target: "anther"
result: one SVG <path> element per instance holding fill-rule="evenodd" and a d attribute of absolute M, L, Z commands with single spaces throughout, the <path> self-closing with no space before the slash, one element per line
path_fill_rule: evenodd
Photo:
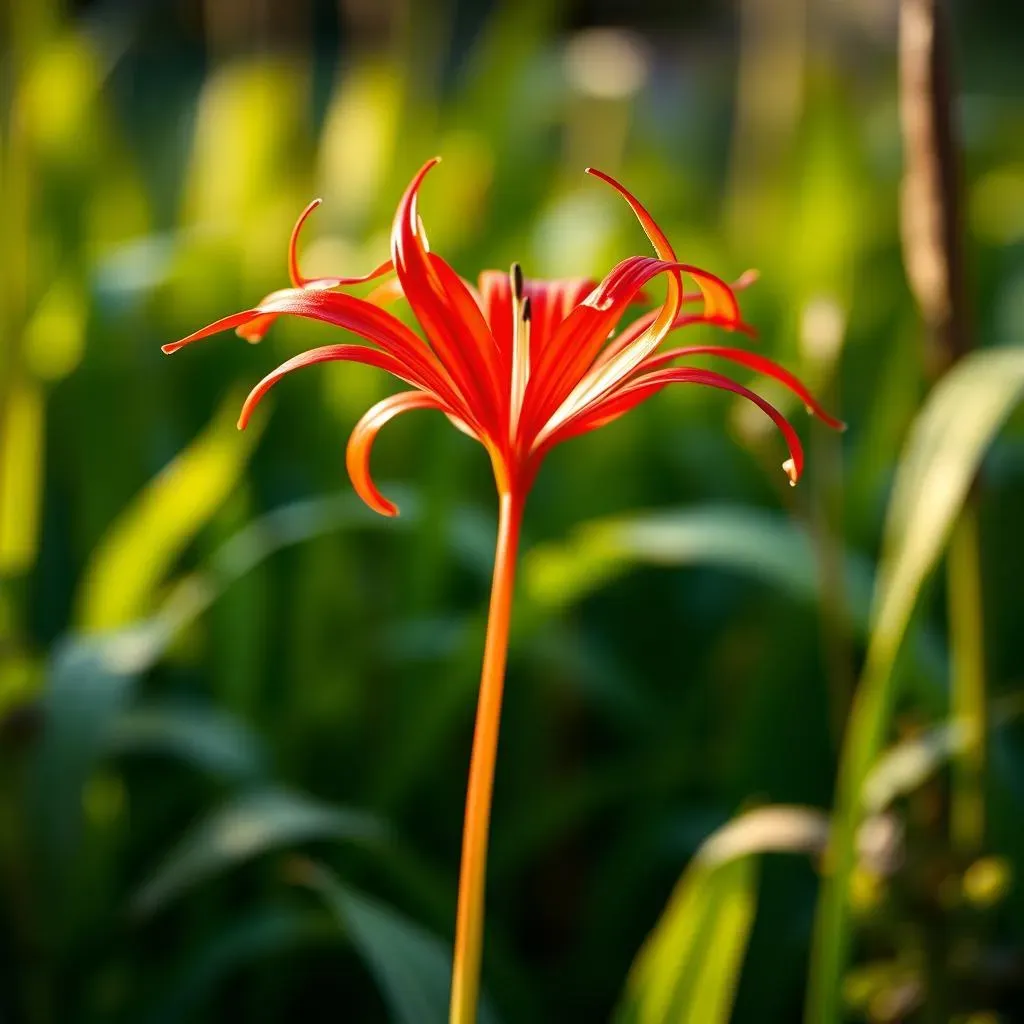
<path fill-rule="evenodd" d="M 516 300 L 522 300 L 524 292 L 524 280 L 521 265 L 517 262 L 512 264 L 510 275 L 512 284 L 513 293 Z"/>

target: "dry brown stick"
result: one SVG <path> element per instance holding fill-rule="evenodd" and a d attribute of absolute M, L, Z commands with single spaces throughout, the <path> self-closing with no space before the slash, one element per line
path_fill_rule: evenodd
<path fill-rule="evenodd" d="M 961 171 L 952 95 L 949 20 L 941 0 L 902 0 L 900 15 L 900 112 L 903 131 L 905 168 L 902 186 L 901 219 L 903 250 L 909 282 L 931 335 L 930 376 L 936 378 L 971 347 L 964 278 L 961 206 Z"/>

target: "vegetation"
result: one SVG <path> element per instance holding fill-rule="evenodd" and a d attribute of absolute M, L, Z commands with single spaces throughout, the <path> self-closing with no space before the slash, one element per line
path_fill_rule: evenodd
<path fill-rule="evenodd" d="M 796 421 L 808 458 L 797 489 L 778 471 L 785 449 L 760 412 L 719 393 L 670 389 L 620 422 L 555 448 L 538 476 L 525 513 L 491 835 L 482 1021 L 763 1022 L 1014 1020 L 1024 999 L 1024 746 L 1020 718 L 1024 347 L 1024 164 L 1018 10 L 957 9 L 952 52 L 938 61 L 956 91 L 914 77 L 907 19 L 930 15 L 927 0 L 904 0 L 904 31 L 877 5 L 774 4 L 707 5 L 690 20 L 638 3 L 633 30 L 583 31 L 601 15 L 545 2 L 346 5 L 154 5 L 15 0 L 0 15 L 5 96 L 0 161 L 0 919 L 2 1011 L 11 1021 L 444 1020 L 447 1005 L 463 803 L 497 514 L 487 459 L 439 416 L 395 423 L 373 453 L 378 483 L 403 514 L 386 520 L 363 507 L 344 476 L 344 440 L 359 415 L 393 388 L 377 370 L 340 365 L 288 379 L 241 434 L 234 424 L 244 392 L 289 355 L 339 337 L 324 325 L 282 320 L 256 348 L 228 335 L 168 360 L 159 347 L 282 286 L 290 225 L 313 195 L 325 199 L 303 236 L 306 272 L 360 274 L 386 257 L 391 213 L 413 171 L 436 152 L 445 160 L 421 199 L 433 246 L 466 275 L 520 260 L 528 276 L 599 274 L 646 243 L 622 202 L 581 172 L 595 164 L 641 195 L 683 258 L 731 280 L 753 265 L 762 276 L 740 299 L 761 351 L 798 374 L 850 430 L 833 435 L 766 380 L 746 376 Z M 908 215 L 916 193 L 946 228 L 935 233 Z M 929 288 L 928 256 L 949 271 Z"/>

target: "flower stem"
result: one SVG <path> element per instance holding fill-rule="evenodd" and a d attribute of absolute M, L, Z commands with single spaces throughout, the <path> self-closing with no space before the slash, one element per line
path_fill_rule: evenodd
<path fill-rule="evenodd" d="M 500 495 L 499 525 L 482 671 L 467 790 L 459 887 L 449 1024 L 475 1024 L 479 991 L 484 912 L 486 864 L 490 815 L 512 603 L 512 597 L 523 503 L 520 497 L 511 491 L 502 491 Z"/>

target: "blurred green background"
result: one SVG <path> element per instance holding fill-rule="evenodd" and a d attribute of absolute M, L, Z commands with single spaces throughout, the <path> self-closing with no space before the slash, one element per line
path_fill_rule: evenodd
<path fill-rule="evenodd" d="M 780 441 L 755 409 L 698 389 L 669 391 L 620 422 L 551 454 L 529 501 L 495 803 L 484 974 L 492 1020 L 786 1023 L 801 1019 L 810 969 L 836 1004 L 819 1020 L 1024 1021 L 1024 727 L 1021 723 L 1024 417 L 1013 408 L 1024 382 L 1024 12 L 1016 2 L 955 5 L 953 42 L 973 354 L 935 386 L 937 359 L 908 285 L 901 248 L 897 5 L 886 0 L 590 3 L 278 0 L 8 0 L 0 16 L 3 99 L 0 163 L 0 1017 L 13 1022 L 443 1020 L 466 772 L 495 522 L 493 487 L 481 450 L 431 414 L 395 424 L 376 446 L 376 476 L 404 513 L 390 522 L 362 509 L 343 474 L 348 429 L 393 383 L 366 367 L 332 366 L 289 378 L 246 434 L 233 429 L 241 395 L 280 360 L 338 335 L 310 322 L 280 322 L 257 349 L 228 334 L 166 359 L 158 347 L 285 284 L 290 224 L 313 195 L 325 197 L 303 240 L 307 273 L 361 274 L 385 256 L 393 207 L 414 169 L 435 152 L 445 158 L 421 196 L 432 246 L 467 276 L 520 259 L 528 276 L 600 274 L 647 243 L 619 200 L 581 172 L 591 163 L 621 178 L 657 216 L 682 258 L 731 279 L 755 265 L 762 279 L 740 299 L 764 350 L 801 376 L 851 428 L 835 437 L 761 380 L 752 383 L 792 415 L 809 450 L 805 480 L 786 488 Z M 835 796 L 839 764 L 859 797 Z M 822 856 L 832 819 L 839 851 Z"/>

